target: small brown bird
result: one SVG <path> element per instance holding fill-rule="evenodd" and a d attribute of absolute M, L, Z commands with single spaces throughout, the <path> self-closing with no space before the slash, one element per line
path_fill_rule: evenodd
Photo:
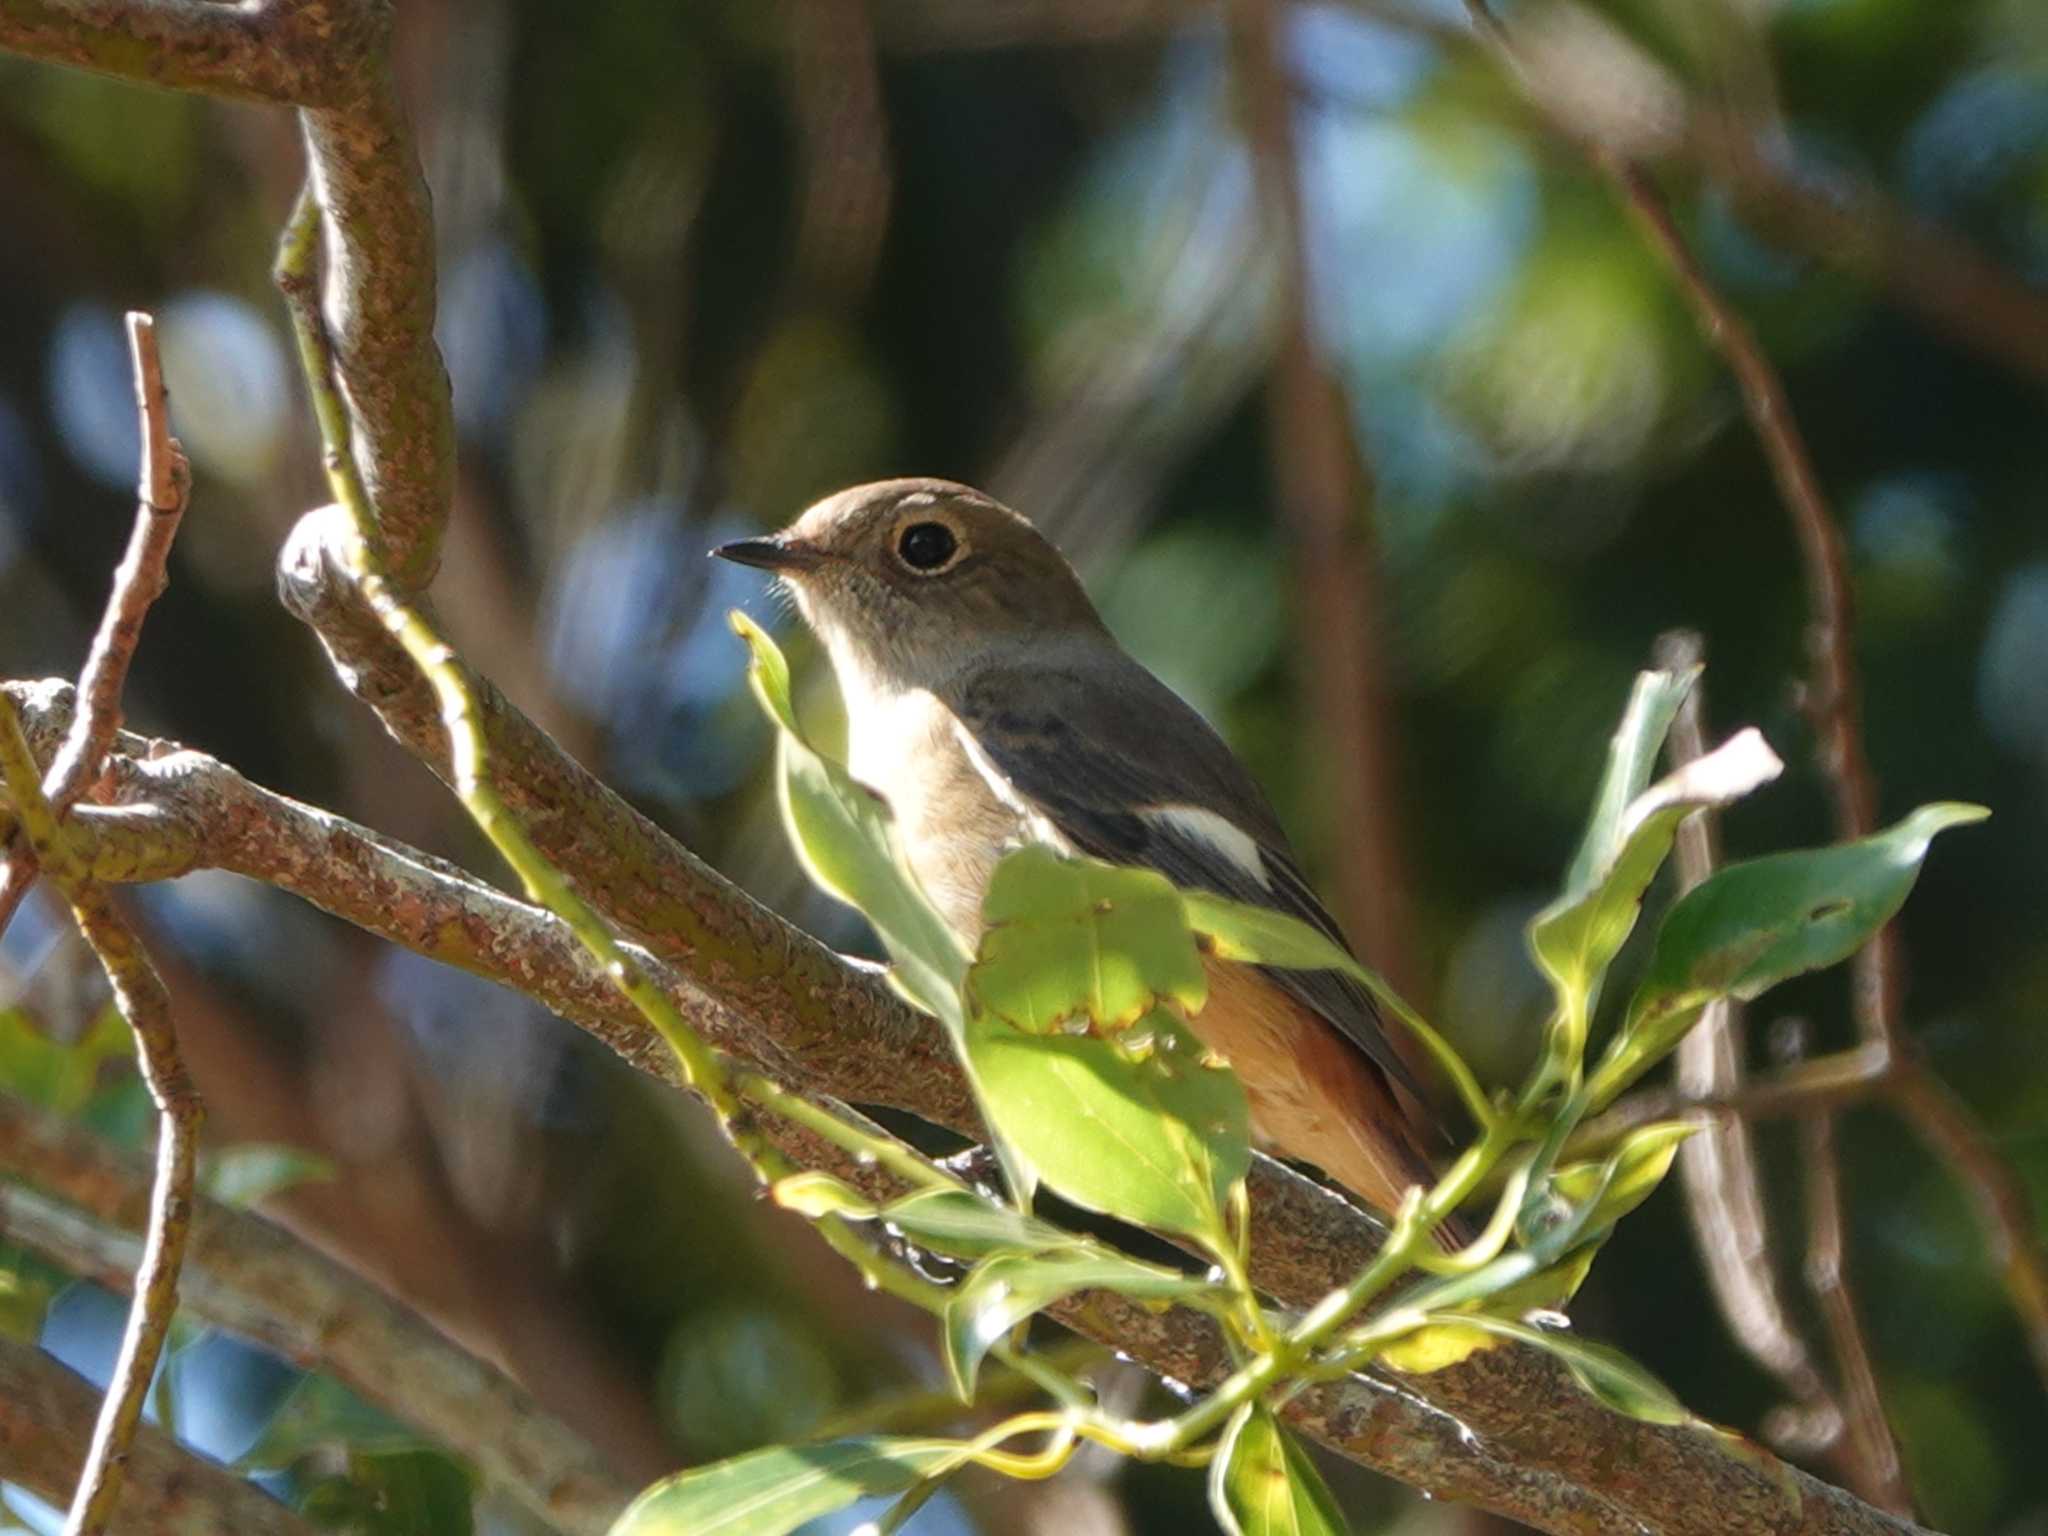
<path fill-rule="evenodd" d="M 1027 839 L 1164 874 L 1175 883 L 1289 913 L 1343 943 L 1338 926 L 1307 884 L 1267 799 L 1219 736 L 1195 711 L 1118 646 L 1065 558 L 1020 515 L 965 485 L 908 478 L 856 487 L 817 503 L 780 535 L 723 545 L 715 554 L 776 573 L 828 650 L 846 698 L 852 773 L 888 798 L 915 873 L 948 921 L 971 942 L 980 936 L 982 898 L 1000 855 Z M 1316 1165 L 1382 1212 L 1395 1210 L 1409 1185 L 1431 1182 L 1418 1091 L 1386 1039 L 1366 991 L 1340 974 L 1209 962 L 1210 998 L 1191 1026 L 1233 1066 L 1249 1094 L 1254 1134 L 1273 1151 Z"/>

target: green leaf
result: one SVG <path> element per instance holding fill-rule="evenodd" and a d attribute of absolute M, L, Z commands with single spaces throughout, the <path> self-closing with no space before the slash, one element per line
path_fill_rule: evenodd
<path fill-rule="evenodd" d="M 1538 1328 L 1493 1317 L 1470 1318 L 1470 1325 L 1538 1348 L 1558 1359 L 1581 1388 L 1611 1410 L 1645 1422 L 1674 1425 L 1693 1423 L 1693 1416 L 1661 1381 L 1622 1352 L 1563 1331 Z"/>
<path fill-rule="evenodd" d="M 1348 1528 L 1340 1508 L 1304 1449 L 1263 1404 L 1246 1404 L 1227 1425 L 1211 1465 L 1210 1504 L 1219 1523 L 1230 1536 L 1342 1536 Z"/>
<path fill-rule="evenodd" d="M 964 945 L 924 895 L 904 856 L 885 800 L 810 746 L 799 727 L 791 698 L 788 664 L 773 640 L 741 612 L 733 611 L 729 620 L 751 652 L 749 675 L 756 696 L 779 729 L 778 792 L 791 839 L 808 874 L 825 891 L 859 910 L 875 929 L 894 962 L 893 977 L 911 1000 L 957 1029 L 959 1021 L 959 990 L 968 959 Z"/>
<path fill-rule="evenodd" d="M 1668 1173 L 1680 1145 L 1698 1130 L 1696 1126 L 1678 1122 L 1661 1122 L 1632 1131 L 1601 1163 L 1583 1162 L 1560 1167 L 1551 1175 L 1550 1186 L 1555 1195 L 1576 1206 L 1589 1200 L 1594 1203 L 1585 1223 L 1589 1229 L 1608 1229 L 1648 1198 Z"/>
<path fill-rule="evenodd" d="M 1642 898 L 1671 851 L 1680 824 L 1698 809 L 1727 805 L 1777 776 L 1784 766 L 1757 732 L 1749 728 L 1635 796 L 1611 823 L 1605 814 L 1606 791 L 1564 893 L 1535 917 L 1528 930 L 1531 953 L 1562 994 L 1590 997 L 1637 921 Z M 1632 770 L 1644 734 L 1637 732 L 1624 748 L 1617 737 L 1624 769 Z M 1645 730 L 1657 725 L 1654 711 L 1642 724 Z"/>
<path fill-rule="evenodd" d="M 424 1531 L 439 1536 L 467 1536 L 474 1528 L 474 1489 L 467 1469 L 439 1450 L 418 1449 L 387 1454 L 361 1454 L 350 1456 L 348 1476 L 322 1479 L 307 1489 L 299 1504 L 312 1524 L 367 1536 L 413 1536 Z"/>
<path fill-rule="evenodd" d="M 1655 670 L 1638 673 L 1622 718 L 1610 742 L 1606 764 L 1589 821 L 1563 885 L 1566 895 L 1592 889 L 1603 870 L 1612 865 L 1622 843 L 1622 825 L 1630 804 L 1642 793 L 1678 710 L 1699 675 L 1698 667 L 1682 673 Z"/>
<path fill-rule="evenodd" d="M 987 1353 L 1021 1323 L 1044 1308 L 1082 1289 L 1108 1289 L 1128 1298 L 1162 1303 L 1206 1294 L 1217 1289 L 1211 1281 L 1097 1250 L 1032 1253 L 999 1253 L 979 1264 L 954 1292 L 944 1312 L 942 1338 L 948 1371 L 962 1400 L 971 1402 L 978 1370 Z"/>
<path fill-rule="evenodd" d="M 922 1190 L 878 1207 L 844 1182 L 822 1173 L 805 1172 L 776 1181 L 772 1193 L 777 1204 L 812 1219 L 833 1215 L 849 1220 L 880 1220 L 911 1241 L 958 1259 L 977 1259 L 998 1251 L 1040 1252 L 1063 1248 L 1092 1250 L 1087 1240 L 1065 1229 L 964 1188 Z"/>
<path fill-rule="evenodd" d="M 200 1191 L 217 1201 L 238 1208 L 249 1208 L 292 1187 L 309 1182 L 333 1180 L 336 1170 L 331 1160 L 306 1149 L 283 1144 L 249 1143 L 213 1150 L 201 1159 L 198 1177 Z"/>
<path fill-rule="evenodd" d="M 895 1437 L 860 1437 L 815 1444 L 772 1447 L 677 1474 L 649 1487 L 610 1528 L 610 1536 L 780 1536 L 865 1497 L 900 1493 L 922 1479 L 942 1473 L 963 1454 L 957 1441 Z"/>
<path fill-rule="evenodd" d="M 1078 1016 L 1106 1029 L 1122 1029 L 1169 1000 L 1192 1013 L 1206 1001 L 1206 979 L 1179 891 L 1159 873 L 1063 856 L 1040 844 L 1006 854 L 995 869 L 983 906 L 985 929 L 967 984 L 979 1008 L 1030 1033 L 1045 1033 Z"/>
<path fill-rule="evenodd" d="M 1248 1109 L 1242 1086 L 1178 1020 L 1161 1010 L 1141 1021 L 1118 1042 L 1085 1035 L 1035 1035 L 978 1015 L 966 1025 L 966 1049 L 984 1109 L 1001 1136 L 1046 1184 L 1077 1205 L 1139 1225 L 1195 1236 L 1218 1248 L 1227 1242 L 1221 1215 L 1231 1188 L 1249 1166 Z M 1135 1055 L 1126 1045 L 1147 1038 L 1151 1048 Z"/>
<path fill-rule="evenodd" d="M 1914 884 L 1931 842 L 1942 830 L 1983 820 L 1990 813 L 1979 806 L 1937 802 L 1920 808 L 1889 829 L 1849 844 L 1769 856 L 1728 866 L 1693 888 L 1668 914 L 1621 1031 L 1595 1076 L 1590 1103 L 1596 1109 L 1673 1047 L 1709 1003 L 1725 996 L 1748 1001 L 1788 978 L 1837 963 L 1854 953 L 1899 910 Z"/>
<path fill-rule="evenodd" d="M 1330 969 L 1355 974 L 1360 968 L 1357 961 L 1340 945 L 1301 919 L 1265 906 L 1234 901 L 1206 892 L 1190 890 L 1182 892 L 1189 927 L 1210 938 L 1212 953 L 1219 959 L 1286 969 Z"/>
<path fill-rule="evenodd" d="M 1005 1248 L 1034 1254 L 1059 1249 L 1083 1249 L 1093 1246 L 1065 1229 L 969 1191 L 937 1189 L 910 1194 L 889 1204 L 878 1213 L 883 1221 L 910 1240 L 955 1257 L 978 1258 Z"/>
<path fill-rule="evenodd" d="M 134 1050 L 131 1032 L 116 1008 L 109 1004 L 96 1015 L 90 1027 L 75 1041 L 65 1042 L 44 1032 L 27 1009 L 0 1009 L 0 1089 L 60 1114 L 78 1114 L 93 1097 L 107 1062 L 131 1058 Z"/>
<path fill-rule="evenodd" d="M 253 1445 L 236 1460 L 237 1467 L 256 1470 L 283 1470 L 314 1451 L 340 1445 L 354 1453 L 381 1456 L 429 1448 L 429 1442 L 411 1428 L 330 1377 L 316 1374 L 301 1379 L 284 1398 Z"/>

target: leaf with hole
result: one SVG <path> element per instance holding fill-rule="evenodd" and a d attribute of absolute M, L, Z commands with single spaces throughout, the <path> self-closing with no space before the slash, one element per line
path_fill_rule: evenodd
<path fill-rule="evenodd" d="M 1788 978 L 1838 963 L 1859 949 L 1904 905 L 1934 837 L 1944 830 L 1982 820 L 1990 813 L 1978 806 L 1937 802 L 1920 808 L 1893 826 L 1868 838 L 1832 847 L 1776 854 L 1728 866 L 1707 878 L 1674 905 L 1658 933 L 1654 950 L 1623 1025 L 1590 1084 L 1592 1108 L 1597 1109 L 1674 1047 L 1708 1004 L 1723 996 L 1748 1001 Z"/>

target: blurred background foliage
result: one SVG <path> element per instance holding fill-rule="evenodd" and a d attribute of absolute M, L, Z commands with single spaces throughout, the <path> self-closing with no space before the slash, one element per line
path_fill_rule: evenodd
<path fill-rule="evenodd" d="M 1263 235 L 1229 38 L 1206 6 L 1003 0 L 655 4 L 415 0 L 400 9 L 400 66 L 439 220 L 440 316 L 463 452 L 452 536 L 435 598 L 470 658 L 620 788 L 752 893 L 846 948 L 864 944 L 857 921 L 807 891 L 778 828 L 729 605 L 789 628 L 755 576 L 701 556 L 853 480 L 920 472 L 975 481 L 1035 516 L 1072 554 L 1127 644 L 1219 723 L 1268 785 L 1326 889 L 1357 854 L 1326 808 L 1343 763 L 1317 752 L 1296 566 L 1272 484 L 1262 390 L 1275 356 L 1277 250 Z M 1826 840 L 1831 826 L 1798 699 L 1806 611 L 1793 536 L 1726 374 L 1606 186 L 1539 126 L 1448 5 L 1397 16 L 1311 3 L 1286 14 L 1313 325 L 1339 373 L 1373 478 L 1371 572 L 1400 842 L 1413 952 L 1386 957 L 1491 1077 L 1519 1070 L 1543 1008 L 1519 929 L 1560 876 L 1627 680 L 1668 626 L 1705 633 L 1712 719 L 1760 724 L 1793 768 L 1726 828 L 1733 852 Z M 796 1222 L 761 1210 L 697 1114 L 523 1001 L 375 944 L 269 891 L 199 876 L 133 895 L 167 965 L 217 1141 L 301 1145 L 332 1168 L 268 1207 L 502 1361 L 636 1480 L 942 1387 L 928 1333 L 860 1287 Z M 127 527 L 137 448 L 119 311 L 153 308 L 198 493 L 130 685 L 131 724 L 216 753 L 261 781 L 489 870 L 453 803 L 344 696 L 270 590 L 278 539 L 320 492 L 312 435 L 267 264 L 302 165 L 289 119 L 0 59 L 0 654 L 11 677 L 75 671 Z M 1716 183 L 1673 165 L 1666 180 L 1688 238 L 1779 363 L 1850 542 L 1884 819 L 1929 798 L 1989 803 L 1993 830 L 1945 842 L 1904 920 L 1912 1030 L 2048 1201 L 2048 465 L 2041 382 L 1900 309 L 1866 266 L 1773 234 Z M 1625 110 L 1655 117 L 1660 90 L 1711 94 L 1812 189 L 1859 183 L 1966 239 L 2019 282 L 2048 288 L 2048 11 L 2033 0 L 1604 0 L 1515 11 Z M 1846 1120 L 1854 1272 L 1914 1487 L 1929 1520 L 1955 1533 L 2048 1533 L 2048 1410 L 1962 1194 L 1893 1121 L 1867 1111 Z M 460 1469 L 337 1390 L 221 1336 L 183 1334 L 157 1407 L 195 1447 L 245 1464 L 343 1530 L 466 1529 L 472 1489 Z M 0 1085 L 134 1139 L 147 1117 L 92 973 L 56 913 L 31 904 L 0 947 Z M 1662 1373 L 1699 1412 L 1755 1431 L 1775 1397 L 1729 1342 L 1669 1194 L 1610 1244 L 1576 1315 Z M 1192 1476 L 1098 1465 L 1043 1492 L 962 1487 L 921 1514 L 915 1531 L 1189 1531 L 1208 1519 Z M 110 1296 L 0 1247 L 0 1324 L 103 1378 L 121 1310 Z M 1363 1531 L 1479 1527 L 1351 1472 L 1339 1484 Z M 1797 1284 L 1800 1176 L 1788 1131 L 1765 1127 L 1785 1272 Z M 1823 1048 L 1850 1038 L 1842 980 L 1787 990 Z M 834 707 L 819 658 L 796 643 L 821 719 Z M 13 1489 L 0 1522 L 49 1518 Z"/>

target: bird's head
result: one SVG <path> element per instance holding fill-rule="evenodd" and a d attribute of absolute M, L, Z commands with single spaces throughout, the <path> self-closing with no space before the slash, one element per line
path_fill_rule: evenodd
<path fill-rule="evenodd" d="M 771 571 L 787 585 L 800 611 L 825 643 L 842 678 L 853 672 L 886 689 L 932 687 L 981 660 L 1001 660 L 1027 642 L 1036 649 L 1070 636 L 1100 636 L 1104 627 L 1071 565 L 1024 517 L 970 487 L 933 479 L 902 479 L 857 486 L 817 502 L 778 535 L 726 544 L 713 554 Z"/>

